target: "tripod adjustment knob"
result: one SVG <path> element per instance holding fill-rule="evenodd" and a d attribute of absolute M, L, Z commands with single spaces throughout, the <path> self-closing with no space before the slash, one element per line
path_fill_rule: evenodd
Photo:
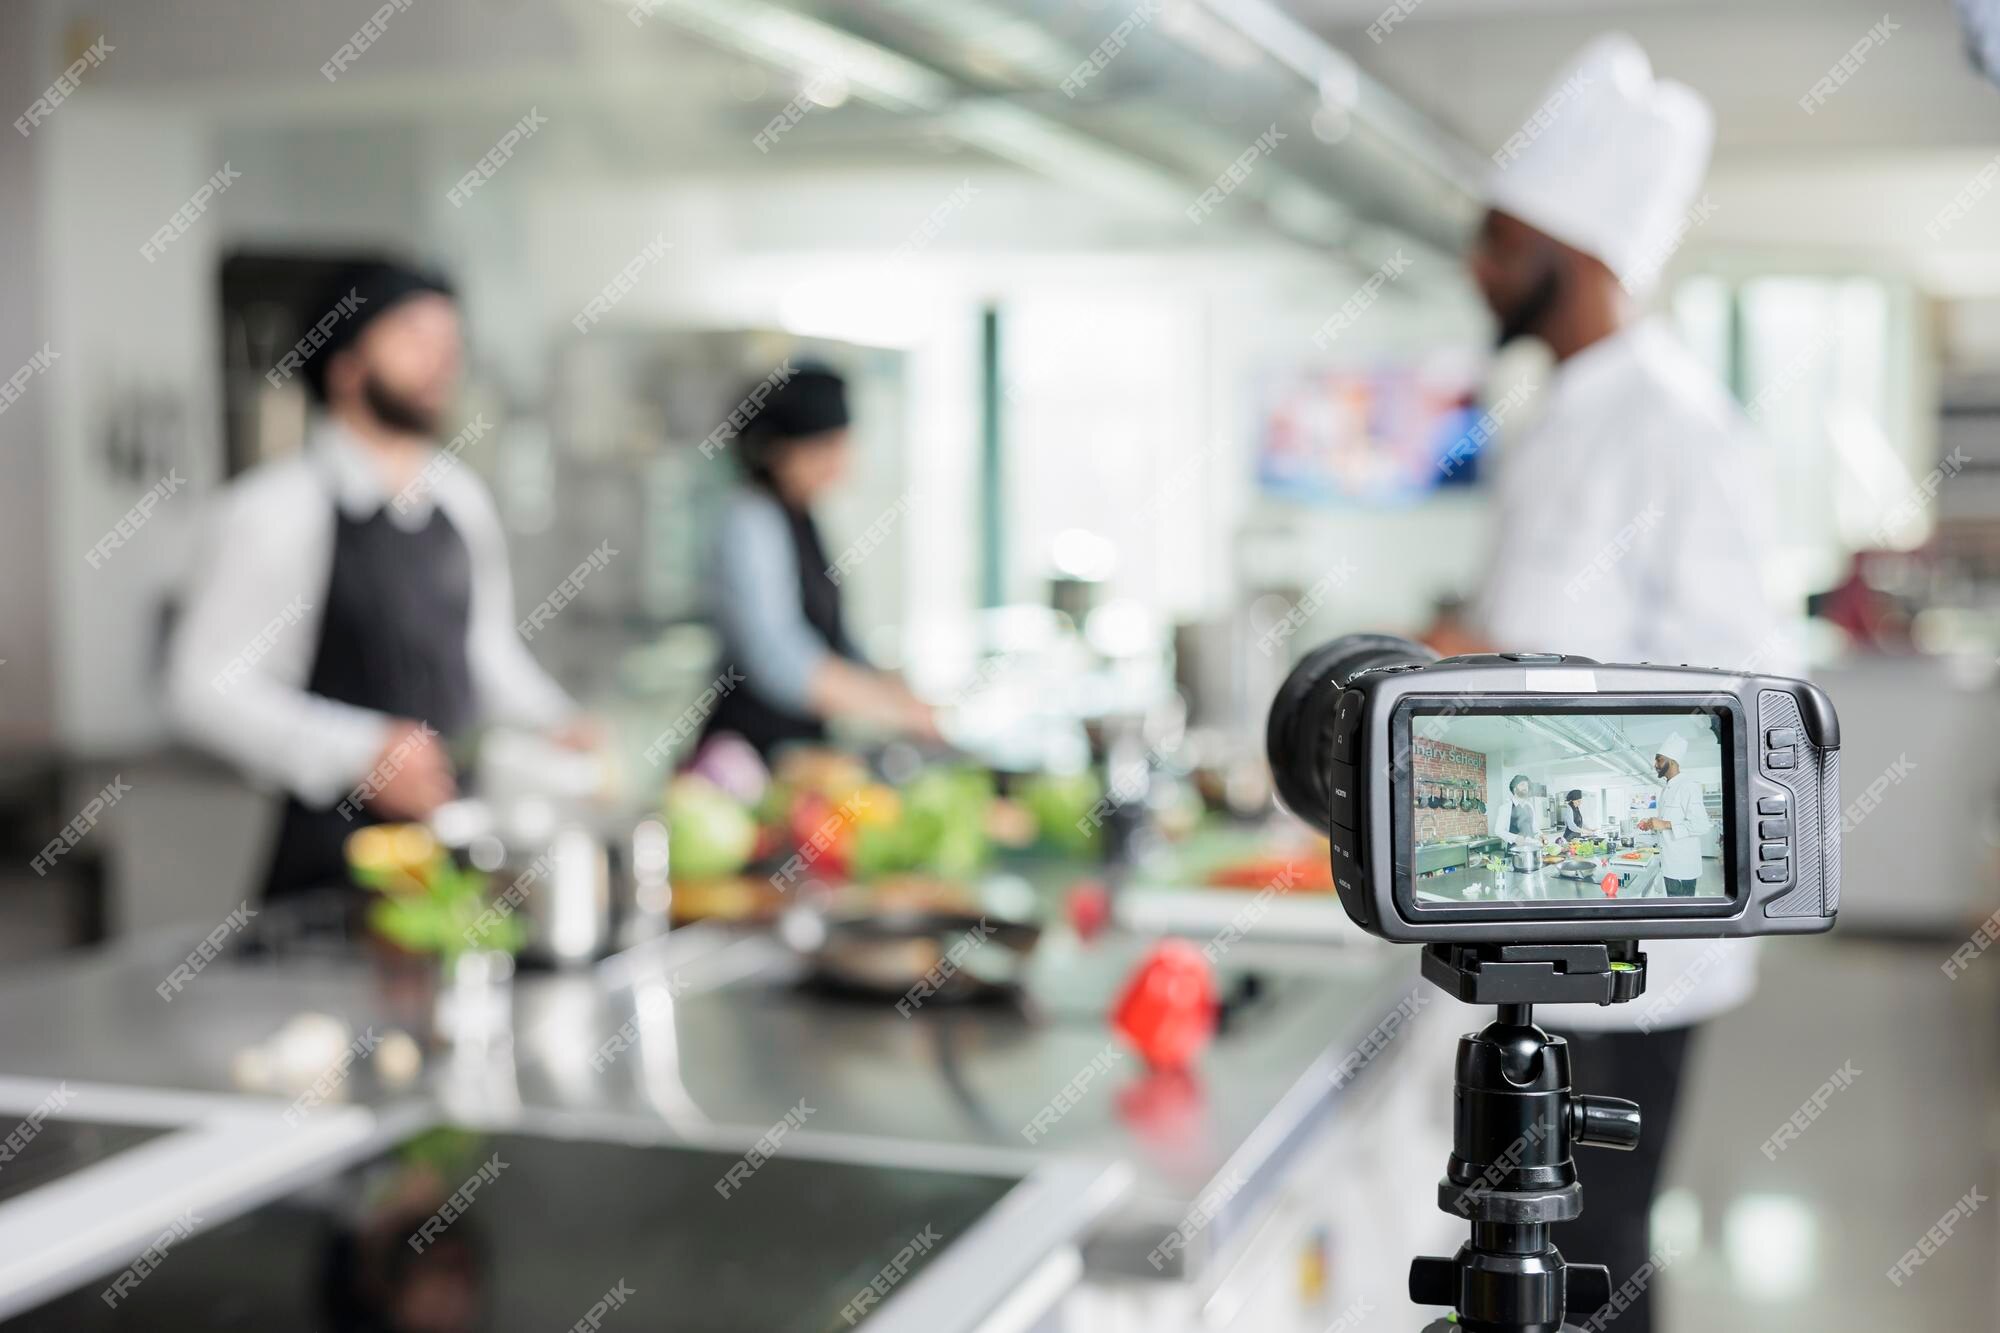
<path fill-rule="evenodd" d="M 1565 1308 L 1568 1319 L 1577 1321 L 1590 1320 L 1611 1301 L 1612 1292 L 1609 1270 L 1606 1266 L 1570 1264 L 1565 1269 Z"/>
<path fill-rule="evenodd" d="M 1630 1151 L 1638 1146 L 1641 1133 L 1641 1114 L 1638 1104 L 1624 1099 L 1598 1096 L 1582 1095 L 1572 1098 L 1568 1108 L 1570 1138 L 1574 1143 Z"/>
<path fill-rule="evenodd" d="M 1410 1298 L 1415 1304 L 1456 1307 L 1460 1296 L 1458 1264 L 1453 1258 L 1420 1257 L 1412 1261 L 1408 1286 Z"/>

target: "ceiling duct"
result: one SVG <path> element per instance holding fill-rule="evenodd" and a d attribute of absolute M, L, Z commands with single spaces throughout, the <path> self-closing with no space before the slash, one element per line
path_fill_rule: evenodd
<path fill-rule="evenodd" d="M 838 72 L 859 100 L 888 112 L 932 118 L 945 132 L 995 155 L 1126 197 L 1141 196 L 1161 214 L 1220 230 L 1252 222 L 1310 246 L 1343 252 L 1362 269 L 1375 269 L 1406 243 L 1455 254 L 1477 214 L 1475 154 L 1266 0 L 861 0 L 645 0 L 650 13 L 673 18 L 708 37 L 808 78 Z"/>

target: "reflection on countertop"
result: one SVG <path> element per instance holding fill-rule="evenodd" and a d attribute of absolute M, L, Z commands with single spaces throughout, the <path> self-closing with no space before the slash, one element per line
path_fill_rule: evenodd
<path fill-rule="evenodd" d="M 531 1125 L 558 1133 L 741 1151 L 805 1098 L 815 1111 L 794 1138 L 926 1169 L 1025 1172 L 1040 1162 L 1075 1155 L 1130 1163 L 1145 1186 L 1124 1211 L 1135 1250 L 1120 1243 L 1117 1218 L 1094 1241 L 1097 1253 L 1139 1259 L 1140 1277 L 1175 1277 L 1226 1246 L 1251 1223 L 1299 1142 L 1320 1131 L 1346 1088 L 1332 1075 L 1337 1062 L 1415 986 L 1415 958 L 1384 947 L 1324 951 L 1238 940 L 1218 966 L 1223 992 L 1240 998 L 1214 1042 L 1189 1072 L 1146 1071 L 1112 1033 L 1105 1019 L 1119 988 L 1151 941 L 1111 932 L 1088 944 L 1055 932 L 1036 953 L 1019 1004 L 927 1005 L 904 1017 L 890 1001 L 836 998 L 806 984 L 798 960 L 769 936 L 701 927 L 680 930 L 584 971 L 518 974 L 513 983 L 511 1029 L 486 1045 L 433 1049 L 418 1082 L 402 1087 L 379 1059 L 356 1060 L 333 1096 L 367 1106 L 429 1096 L 455 1121 L 491 1129 Z M 164 1004 L 154 988 L 186 951 L 185 940 L 148 936 L 62 964 L 22 970 L 0 989 L 12 1021 L 0 1035 L 0 1067 L 22 1076 L 66 1077 L 134 1087 L 241 1092 L 242 1057 L 304 1012 L 329 1016 L 356 1034 L 410 1031 L 425 1040 L 426 993 L 373 961 L 225 956 Z M 1159 1236 L 1225 1174 L 1243 1178 L 1228 1211 L 1165 1270 L 1142 1261 Z"/>

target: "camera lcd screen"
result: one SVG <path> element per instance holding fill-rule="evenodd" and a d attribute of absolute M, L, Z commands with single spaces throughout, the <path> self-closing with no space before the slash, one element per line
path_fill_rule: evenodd
<path fill-rule="evenodd" d="M 1453 907 L 1488 903 L 1716 902 L 1730 897 L 1732 841 L 1724 715 L 1708 710 L 1602 712 L 1420 709 L 1411 717 L 1409 781 L 1412 888 L 1418 906 Z"/>

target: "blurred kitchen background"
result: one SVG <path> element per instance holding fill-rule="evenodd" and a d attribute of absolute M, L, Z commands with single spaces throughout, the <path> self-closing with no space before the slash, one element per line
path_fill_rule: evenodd
<path fill-rule="evenodd" d="M 1893 39 L 1811 114 L 1798 101 L 1883 13 L 1850 0 L 1251 0 L 409 0 L 343 70 L 322 70 L 376 7 L 217 0 L 18 0 L 0 9 L 0 83 L 12 115 L 81 58 L 79 86 L 32 132 L 0 134 L 0 370 L 55 353 L 0 414 L 0 950 L 23 967 L 84 946 L 212 925 L 254 892 L 274 802 L 173 737 L 162 701 L 162 657 L 206 501 L 241 470 L 301 447 L 307 395 L 264 374 L 310 323 L 309 294 L 338 261 L 384 251 L 425 257 L 458 283 L 469 346 L 461 425 L 486 423 L 460 459 L 492 490 L 510 539 L 517 603 L 530 607 L 603 542 L 619 553 L 530 646 L 556 679 L 610 725 L 618 783 L 635 804 L 655 803 L 668 772 L 643 756 L 716 674 L 700 562 L 730 469 L 700 450 L 749 382 L 785 360 L 829 362 L 851 380 L 858 474 L 823 517 L 832 550 L 877 533 L 846 581 L 848 622 L 865 648 L 951 712 L 954 739 L 1014 771 L 1108 771 L 1103 722 L 1134 715 L 1151 812 L 1172 829 L 1181 801 L 1244 817 L 1268 809 L 1260 730 L 1272 689 L 1304 648 L 1347 630 L 1418 631 L 1474 588 L 1494 518 L 1487 460 L 1442 473 L 1437 461 L 1511 385 L 1540 378 L 1532 351 L 1492 355 L 1490 322 L 1462 269 L 1482 168 L 1571 51 L 1616 26 L 1714 105 L 1719 133 L 1703 203 L 1655 301 L 1775 445 L 1781 484 L 1761 501 L 1787 610 L 1843 720 L 1848 775 L 1900 774 L 1847 843 L 1838 945 L 1767 946 L 1764 992 L 1702 1057 L 1716 1062 L 1686 1113 L 1676 1218 L 1741 1165 L 1729 1091 L 1792 1033 L 1812 985 L 1818 1019 L 1930 1033 L 1846 1141 L 1867 1158 L 1943 1107 L 1938 1180 L 1854 1265 L 1877 1272 L 1975 1177 L 1991 1147 L 1992 995 L 1944 984 L 1937 966 L 2000 899 L 2000 201 L 1983 198 L 2000 148 L 2000 89 L 1979 71 L 1964 15 L 1946 0 L 1900 2 Z M 1832 1268 L 1841 1196 L 1794 1183 L 1703 1232 L 1717 1251 L 1672 1279 L 1692 1327 L 1806 1327 L 1770 1314 Z M 1924 1297 L 1963 1326 L 1986 1318 L 1992 1280 L 1968 1249 Z M 114 775 L 131 788 L 46 875 L 28 862 Z M 534 133 L 462 204 L 447 191 L 509 128 L 534 115 Z M 1271 125 L 1285 137 L 1207 211 L 1190 208 Z M 226 188 L 151 257 L 141 245 L 225 167 Z M 141 524 L 103 561 L 86 554 L 171 476 Z M 636 260 L 630 286 L 596 322 L 579 313 Z M 1077 81 L 1080 62 L 1124 24 L 1116 57 Z M 1774 1122 L 1812 1086 L 1771 1099 Z M 1549 521 L 1569 502 L 1550 478 Z"/>
<path fill-rule="evenodd" d="M 171 745 L 159 690 L 161 650 L 204 497 L 249 464 L 299 447 L 308 398 L 262 374 L 297 337 L 323 265 L 382 250 L 431 258 L 460 284 L 470 345 L 464 420 L 491 427 L 461 455 L 492 488 L 512 537 L 517 602 L 528 607 L 604 539 L 621 553 L 534 648 L 571 691 L 649 741 L 714 674 L 698 621 L 704 520 L 730 473 L 698 450 L 746 385 L 785 357 L 830 359 L 855 379 L 861 477 L 840 496 L 831 539 L 841 545 L 912 493 L 881 547 L 852 571 L 848 618 L 866 647 L 940 700 L 963 686 L 1004 635 L 995 608 L 1050 606 L 1054 580 L 1082 579 L 1102 624 L 1076 626 L 1103 656 L 1143 658 L 1161 687 L 1198 678 L 1204 719 L 1247 737 L 1291 655 L 1352 629 L 1416 630 L 1475 581 L 1491 513 L 1476 465 L 1444 478 L 1434 462 L 1491 376 L 1486 318 L 1459 267 L 1480 166 L 1566 54 L 1614 20 L 1714 103 L 1720 132 L 1702 220 L 1689 231 L 1660 301 L 1773 439 L 1784 473 L 1766 508 L 1796 615 L 1835 588 L 1866 636 L 1814 623 L 1815 670 L 1849 719 L 1850 772 L 1922 755 L 1880 838 L 1852 845 L 1843 921 L 1896 929 L 1955 924 L 1993 888 L 1995 553 L 2000 540 L 2000 223 L 1975 210 L 1934 238 L 1926 229 L 1994 155 L 1999 94 L 1974 71 L 1950 6 L 1914 5 L 1864 81 L 1807 116 L 1794 103 L 1868 11 L 1844 4 L 1426 4 L 1372 41 L 1372 6 L 1168 6 L 1073 97 L 1060 85 L 1125 12 L 1093 4 L 428 3 L 401 10 L 337 82 L 319 72 L 359 22 L 347 10 L 188 4 L 12 6 L 5 52 L 28 85 L 107 35 L 115 49 L 47 123 L 5 147 L 14 275 L 5 309 L 10 366 L 48 344 L 59 357 L 7 413 L 3 715 L 11 822 L 31 854 L 44 821 L 120 770 L 135 790 L 89 851 L 9 890 L 60 912 L 93 898 L 90 928 L 114 932 L 210 914 L 240 897 L 257 855 L 257 808 Z M 1185 210 L 1272 123 L 1292 127 L 1265 164 L 1196 223 Z M 547 120 L 462 208 L 446 188 L 532 108 Z M 139 246 L 224 164 L 238 174 L 154 262 Z M 169 471 L 185 481 L 100 568 L 84 556 Z M 572 320 L 659 238 L 667 245 L 601 322 Z M 1408 261 L 1349 328 L 1324 328 L 1378 268 Z M 1326 577 L 1303 628 L 1268 631 Z"/>

